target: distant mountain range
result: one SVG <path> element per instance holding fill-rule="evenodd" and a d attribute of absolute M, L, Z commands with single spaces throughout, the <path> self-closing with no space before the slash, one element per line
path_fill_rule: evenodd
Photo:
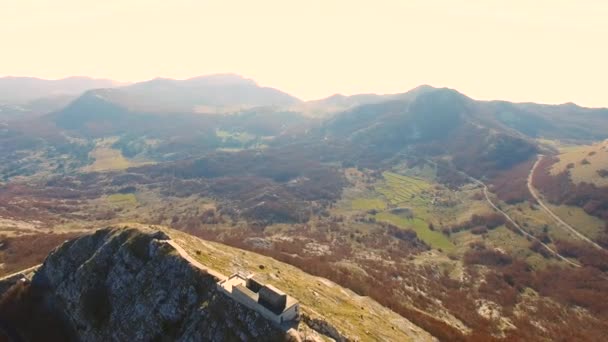
<path fill-rule="evenodd" d="M 334 95 L 324 99 L 305 102 L 277 89 L 260 86 L 252 80 L 233 74 L 218 74 L 181 80 L 159 78 L 129 85 L 122 85 L 112 81 L 76 78 L 53 81 L 24 78 L 0 78 L 4 88 L 13 83 L 15 88 L 3 94 L 3 98 L 12 98 L 12 103 L 29 99 L 27 104 L 0 107 L 0 119 L 31 119 L 29 125 L 44 125 L 45 134 L 53 131 L 52 126 L 59 130 L 68 130 L 69 134 L 89 138 L 121 137 L 116 146 L 123 146 L 123 152 L 132 155 L 143 153 L 141 149 L 133 149 L 134 145 L 141 146 L 145 139 L 156 139 L 154 146 L 145 149 L 157 157 L 162 149 L 164 155 L 182 155 L 187 157 L 211 149 L 262 145 L 281 146 L 288 142 L 295 145 L 307 144 L 325 158 L 356 164 L 375 163 L 403 154 L 449 154 L 456 165 L 479 177 L 488 171 L 507 168 L 528 158 L 539 151 L 537 138 L 582 141 L 608 139 L 608 109 L 583 108 L 573 104 L 553 105 L 499 101 L 476 101 L 455 90 L 424 85 L 404 93 L 383 95 L 363 94 L 350 96 Z M 241 138 L 229 137 L 222 131 L 236 134 Z M 86 89 L 99 85 L 112 87 Z M 470 144 L 472 138 L 483 143 Z M 35 139 L 36 134 L 22 133 Z M 263 135 L 272 139 L 261 142 Z M 40 118 L 33 114 L 48 114 Z"/>
<path fill-rule="evenodd" d="M 229 110 L 235 111 L 246 108 L 265 106 L 286 106 L 301 102 L 300 100 L 288 94 L 272 88 L 258 86 L 253 80 L 232 74 L 220 74 L 180 80 L 157 78 L 149 81 L 143 82 L 120 88 L 114 95 L 114 99 L 129 108 L 135 110 L 156 112 L 177 111 L 215 112 Z"/>
<path fill-rule="evenodd" d="M 374 105 L 393 101 L 410 102 L 419 96 L 436 90 L 433 86 L 424 85 L 403 93 L 382 95 L 376 94 L 360 94 L 349 96 L 338 94 L 319 100 L 303 101 L 289 94 L 273 88 L 259 86 L 255 81 L 233 74 L 217 74 L 181 80 L 159 78 L 132 84 L 126 84 L 110 80 L 81 77 L 73 77 L 57 80 L 47 80 L 25 77 L 0 77 L 0 119 L 19 119 L 52 112 L 67 112 L 69 117 L 79 111 L 87 111 L 82 114 L 90 118 L 97 110 L 94 106 L 103 106 L 101 102 L 114 105 L 114 111 L 137 113 L 190 113 L 223 114 L 240 112 L 254 108 L 265 107 L 315 118 L 327 118 L 343 112 L 347 112 L 363 105 Z M 469 103 L 474 105 L 477 118 L 510 128 L 531 137 L 542 137 L 556 139 L 579 139 L 596 140 L 606 138 L 608 109 L 583 108 L 571 103 L 560 105 L 546 105 L 530 103 L 513 103 L 505 101 L 476 101 L 467 98 Z M 92 97 L 98 98 L 96 105 L 91 101 Z"/>
<path fill-rule="evenodd" d="M 86 97 L 92 94 L 131 111 L 161 113 L 176 112 L 224 113 L 237 111 L 255 107 L 288 107 L 302 102 L 295 97 L 272 88 L 259 86 L 252 80 L 233 74 L 218 74 L 182 80 L 160 78 L 133 84 L 127 84 L 114 81 L 81 77 L 74 77 L 58 80 L 47 80 L 23 77 L 10 77 L 0 78 L 0 118 L 11 119 L 26 117 L 30 114 L 43 114 L 61 109 L 81 95 Z"/>
<path fill-rule="evenodd" d="M 65 106 L 37 120 L 84 138 L 121 137 L 116 146 L 122 146 L 124 154 L 135 155 L 148 151 L 147 158 L 157 159 L 161 155 L 190 157 L 213 149 L 264 145 L 277 146 L 308 146 L 323 158 L 355 165 L 370 165 L 402 154 L 428 156 L 448 154 L 455 165 L 473 175 L 480 177 L 498 170 L 507 169 L 541 151 L 536 138 L 584 141 L 608 139 L 608 110 L 583 108 L 573 104 L 547 105 L 474 100 L 452 89 L 424 85 L 404 93 L 383 95 L 365 94 L 351 96 L 335 95 L 321 100 L 305 102 L 278 90 L 257 85 L 254 81 L 232 74 L 220 74 L 193 78 L 185 80 L 157 79 L 120 87 L 88 90 Z M 154 146 L 139 149 L 146 139 L 156 139 Z M 218 132 L 236 133 L 240 138 L 218 136 Z M 261 142 L 262 136 L 273 137 Z M 480 143 L 471 144 L 472 139 Z"/>
<path fill-rule="evenodd" d="M 87 90 L 99 88 L 109 88 L 119 86 L 125 84 L 116 81 L 105 79 L 97 79 L 86 77 L 71 77 L 55 80 L 48 80 L 30 77 L 2 77 L 0 80 L 0 104 L 24 104 L 28 102 L 45 98 L 61 97 L 66 96 L 77 96 Z"/>

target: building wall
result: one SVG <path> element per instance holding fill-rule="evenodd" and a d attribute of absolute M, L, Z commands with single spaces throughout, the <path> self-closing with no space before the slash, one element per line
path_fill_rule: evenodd
<path fill-rule="evenodd" d="M 299 304 L 296 304 L 286 310 L 282 313 L 280 317 L 282 317 L 284 322 L 285 321 L 296 320 L 298 316 L 300 311 L 299 306 Z"/>
<path fill-rule="evenodd" d="M 236 286 L 232 286 L 232 292 L 230 292 L 222 286 L 223 282 L 217 283 L 217 288 L 222 292 L 240 303 L 259 313 L 276 324 L 280 325 L 281 323 L 297 319 L 300 311 L 299 304 L 296 304 L 290 307 L 280 315 L 274 313 L 258 303 L 258 302 L 243 292 Z"/>
<path fill-rule="evenodd" d="M 250 297 L 240 291 L 241 290 L 233 286 L 233 290 L 231 296 L 233 298 L 239 302 L 258 312 L 263 316 L 277 324 L 281 323 L 280 317 L 264 307 Z"/>
<path fill-rule="evenodd" d="M 246 294 L 241 291 L 242 290 L 237 287 L 233 287 L 232 292 L 232 296 L 239 301 L 251 307 L 254 307 L 258 305 L 256 301 L 252 298 Z"/>

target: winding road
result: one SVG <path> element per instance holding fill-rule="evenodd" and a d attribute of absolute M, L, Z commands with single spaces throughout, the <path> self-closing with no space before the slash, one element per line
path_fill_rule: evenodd
<path fill-rule="evenodd" d="M 473 177 L 460 170 L 454 170 L 473 182 L 481 186 L 486 200 L 490 205 L 493 209 L 501 214 L 520 232 L 525 236 L 535 241 L 536 241 L 552 254 L 563 261 L 575 267 L 581 267 L 581 265 L 565 257 L 555 250 L 531 234 L 526 231 L 509 215 L 492 202 L 489 193 L 487 185 L 480 180 Z M 436 163 L 429 161 L 437 167 L 441 167 Z"/>
<path fill-rule="evenodd" d="M 492 202 L 489 196 L 487 186 L 481 181 L 467 175 L 471 179 L 482 186 L 485 197 L 487 201 L 490 205 L 495 210 L 500 213 L 511 223 L 525 236 L 534 240 L 541 244 L 544 248 L 557 257 L 563 261 L 571 265 L 576 267 L 580 267 L 581 265 L 565 257 L 555 250 L 540 240 L 523 229 L 522 229 L 520 225 L 505 212 Z"/>
<path fill-rule="evenodd" d="M 533 186 L 533 176 L 536 169 L 539 164 L 544 157 L 543 155 L 539 155 L 528 176 L 527 183 L 528 190 L 542 209 L 558 223 L 558 226 L 565 228 L 565 230 L 573 234 L 577 237 L 591 244 L 596 248 L 603 249 L 602 247 L 581 233 L 576 229 L 572 226 L 564 221 L 551 210 L 542 200 L 540 196 Z"/>

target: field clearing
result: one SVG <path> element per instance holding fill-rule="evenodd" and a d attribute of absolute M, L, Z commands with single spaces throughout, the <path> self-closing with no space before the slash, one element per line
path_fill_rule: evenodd
<path fill-rule="evenodd" d="M 494 229 L 488 231 L 487 236 L 487 240 L 491 241 L 493 246 L 502 250 L 509 252 L 518 257 L 526 259 L 532 252 L 528 248 L 530 242 L 526 238 L 511 231 L 503 225 Z"/>
<path fill-rule="evenodd" d="M 135 206 L 138 204 L 138 200 L 134 194 L 114 194 L 107 196 L 107 200 L 110 204 L 114 205 L 123 206 Z"/>
<path fill-rule="evenodd" d="M 377 188 L 377 191 L 386 197 L 390 204 L 397 205 L 405 202 L 421 206 L 428 205 L 431 201 L 431 196 L 427 193 L 431 188 L 431 184 L 421 179 L 405 176 L 390 172 L 384 172 L 383 175 L 385 183 Z"/>
<path fill-rule="evenodd" d="M 484 238 L 480 235 L 476 235 L 472 234 L 468 231 L 463 231 L 452 234 L 451 238 L 459 245 L 458 253 L 463 254 L 469 250 L 468 244 L 475 242 L 481 242 L 488 246 L 501 250 L 514 257 L 525 260 L 530 265 L 534 268 L 545 268 L 551 261 L 534 252 L 529 249 L 531 242 L 524 237 L 514 233 L 508 229 L 504 225 L 488 231 Z M 556 260 L 554 264 L 559 264 Z"/>
<path fill-rule="evenodd" d="M 109 147 L 97 147 L 90 153 L 90 157 L 94 159 L 94 163 L 83 168 L 83 171 L 88 172 L 100 172 L 116 170 L 123 170 L 131 167 L 149 164 L 149 162 L 138 162 L 131 160 L 125 158 L 120 151 Z"/>
<path fill-rule="evenodd" d="M 504 225 L 488 232 L 487 240 L 491 242 L 493 246 L 507 252 L 514 257 L 526 260 L 527 263 L 535 269 L 543 268 L 549 265 L 561 265 L 561 261 L 555 258 L 549 259 L 544 258 L 543 256 L 530 250 L 529 247 L 532 243 L 523 236 L 516 234 L 508 229 Z"/>
<path fill-rule="evenodd" d="M 256 139 L 256 136 L 246 132 L 232 132 L 226 131 L 219 129 L 217 129 L 215 133 L 217 137 L 221 138 L 224 142 L 230 139 L 233 139 L 238 141 L 243 144 L 249 143 L 250 142 Z"/>
<path fill-rule="evenodd" d="M 390 223 L 402 228 L 410 228 L 415 231 L 418 237 L 419 238 L 433 248 L 440 249 L 446 252 L 454 251 L 455 247 L 454 244 L 443 234 L 437 231 L 432 231 L 426 222 L 418 218 L 408 219 L 391 213 L 383 212 L 374 216 L 379 221 Z"/>
<path fill-rule="evenodd" d="M 599 144 L 573 147 L 562 149 L 559 155 L 559 161 L 551 169 L 552 174 L 557 174 L 568 169 L 568 164 L 572 164 L 575 166 L 569 169 L 572 181 L 576 183 L 587 182 L 591 182 L 598 186 L 608 186 L 608 177 L 601 177 L 596 171 L 603 169 L 608 170 L 608 142 L 604 142 Z M 583 164 L 582 160 L 586 160 L 589 164 Z"/>
<path fill-rule="evenodd" d="M 557 216 L 567 223 L 573 226 L 574 228 L 587 237 L 593 239 L 597 237 L 603 230 L 605 224 L 601 219 L 587 214 L 582 208 L 563 205 L 557 206 L 547 203 L 545 203 Z M 549 221 L 553 218 L 548 217 Z"/>
<path fill-rule="evenodd" d="M 369 210 L 384 210 L 387 208 L 387 204 L 382 199 L 376 198 L 357 198 L 352 201 L 351 204 L 352 209 L 368 211 Z"/>
<path fill-rule="evenodd" d="M 571 233 L 557 226 L 557 223 L 543 211 L 539 208 L 532 210 L 528 204 L 517 204 L 519 205 L 509 206 L 503 209 L 525 230 L 534 235 L 541 235 L 545 229 L 551 240 L 565 240 L 576 239 Z"/>
<path fill-rule="evenodd" d="M 0 217 L 0 234 L 8 237 L 24 235 L 25 234 L 37 234 L 43 230 L 42 222 L 33 221 L 33 222 L 24 221 L 7 218 Z"/>

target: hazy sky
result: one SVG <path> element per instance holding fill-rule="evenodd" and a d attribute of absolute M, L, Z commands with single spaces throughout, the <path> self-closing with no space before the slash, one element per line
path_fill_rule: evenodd
<path fill-rule="evenodd" d="M 29 76 L 57 78 L 73 75 L 83 75 L 129 81 L 146 80 L 157 76 L 181 78 L 220 72 L 234 72 L 257 80 L 260 84 L 279 88 L 305 99 L 321 98 L 336 93 L 349 94 L 367 92 L 387 93 L 402 92 L 421 84 L 452 87 L 474 98 L 561 103 L 570 101 L 589 106 L 608 106 L 608 0 L 350 0 L 216 0 L 0 0 L 0 75 Z"/>

